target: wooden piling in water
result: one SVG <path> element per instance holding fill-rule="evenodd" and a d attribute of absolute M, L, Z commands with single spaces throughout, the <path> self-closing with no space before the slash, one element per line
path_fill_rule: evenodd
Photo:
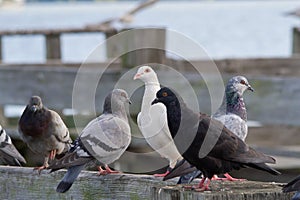
<path fill-rule="evenodd" d="M 300 54 L 300 31 L 298 27 L 294 27 L 293 30 L 293 35 L 292 50 L 292 54 L 295 55 Z"/>
<path fill-rule="evenodd" d="M 46 36 L 45 34 L 46 44 L 46 56 L 47 60 L 60 60 L 61 58 L 61 49 L 60 34 L 47 34 Z"/>

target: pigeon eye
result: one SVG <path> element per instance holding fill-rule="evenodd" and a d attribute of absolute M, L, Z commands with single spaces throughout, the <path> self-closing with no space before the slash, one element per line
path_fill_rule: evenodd
<path fill-rule="evenodd" d="M 163 92 L 162 95 L 163 97 L 167 97 L 168 95 L 168 93 L 167 92 Z"/>
<path fill-rule="evenodd" d="M 151 70 L 147 68 L 145 71 L 147 73 L 151 72 L 149 71 Z"/>
<path fill-rule="evenodd" d="M 241 80 L 240 83 L 244 85 L 246 85 L 246 84 L 245 80 Z"/>
<path fill-rule="evenodd" d="M 121 93 L 122 98 L 123 97 L 126 97 L 126 94 L 125 93 Z"/>

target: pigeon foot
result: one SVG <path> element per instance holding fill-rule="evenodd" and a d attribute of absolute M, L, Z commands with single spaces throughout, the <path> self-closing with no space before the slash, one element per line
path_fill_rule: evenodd
<path fill-rule="evenodd" d="M 98 174 L 100 177 L 100 175 L 115 174 L 120 173 L 122 172 L 111 170 L 113 169 L 110 169 L 108 165 L 105 165 L 105 170 L 101 168 L 103 167 L 99 166 L 98 165 L 98 170 L 99 170 Z"/>
<path fill-rule="evenodd" d="M 164 177 L 170 173 L 168 170 L 164 173 L 162 174 L 155 174 L 152 176 L 157 177 Z"/>
<path fill-rule="evenodd" d="M 51 151 L 49 157 L 50 160 L 54 160 L 55 159 L 57 150 L 55 149 Z"/>
<path fill-rule="evenodd" d="M 221 178 L 216 175 L 213 176 L 211 180 L 222 181 L 244 181 L 247 179 L 240 179 L 234 178 L 230 175 L 227 173 L 223 175 L 225 176 L 225 178 Z"/>

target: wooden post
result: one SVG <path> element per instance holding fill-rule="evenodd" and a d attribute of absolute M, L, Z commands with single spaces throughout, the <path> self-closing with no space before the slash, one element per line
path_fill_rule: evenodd
<path fill-rule="evenodd" d="M 292 49 L 292 53 L 293 55 L 300 54 L 300 32 L 298 27 L 294 27 L 293 30 L 293 40 Z"/>
<path fill-rule="evenodd" d="M 0 63 L 2 63 L 3 56 L 2 55 L 2 36 L 0 36 Z"/>
<path fill-rule="evenodd" d="M 61 49 L 60 38 L 60 34 L 47 34 L 46 37 L 46 56 L 47 60 L 56 59 L 61 59 Z"/>
<path fill-rule="evenodd" d="M 2 106 L 0 106 L 0 126 L 1 124 L 3 128 L 5 128 L 7 124 L 7 120 L 4 113 L 4 107 Z"/>
<path fill-rule="evenodd" d="M 129 32 L 125 33 L 119 37 L 113 39 L 108 41 L 107 46 L 107 58 L 116 58 L 122 54 L 121 58 L 122 66 L 128 68 L 144 64 L 151 63 L 163 63 L 165 59 L 166 31 L 164 28 L 148 28 L 144 29 L 133 29 Z M 128 28 L 120 32 L 124 31 L 128 31 Z"/>

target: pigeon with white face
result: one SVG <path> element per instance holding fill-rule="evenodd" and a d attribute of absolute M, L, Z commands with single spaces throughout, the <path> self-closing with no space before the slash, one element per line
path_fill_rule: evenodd
<path fill-rule="evenodd" d="M 38 96 L 32 96 L 21 117 L 19 120 L 19 132 L 23 140 L 32 151 L 44 157 L 44 164 L 40 167 L 35 167 L 35 170 L 41 171 L 49 166 L 48 160 L 53 160 L 58 155 L 62 155 L 70 149 L 72 140 L 71 141 L 70 135 L 68 129 L 61 118 L 58 113 L 43 106 L 42 99 Z"/>
<path fill-rule="evenodd" d="M 115 89 L 107 95 L 104 103 L 103 114 L 90 122 L 83 130 L 80 136 L 78 137 L 70 151 L 62 158 L 53 163 L 48 167 L 54 171 L 64 168 L 68 168 L 67 172 L 57 187 L 56 191 L 62 193 L 68 191 L 79 174 L 85 167 L 89 163 L 96 160 L 102 164 L 100 165 L 105 165 L 106 171 L 100 167 L 98 168 L 101 174 L 106 173 L 115 173 L 107 165 L 117 160 L 125 151 L 129 145 L 131 140 L 131 132 L 126 112 L 125 105 L 127 103 L 131 103 L 126 92 L 120 89 Z"/>
<path fill-rule="evenodd" d="M 10 137 L 6 134 L 6 132 L 2 127 L 0 124 L 0 163 L 2 164 L 16 166 L 21 166 L 21 162 L 25 164 L 26 162 L 23 156 L 21 155 L 13 144 Z"/>
<path fill-rule="evenodd" d="M 254 91 L 254 90 L 251 86 L 246 78 L 242 76 L 235 76 L 229 80 L 225 90 L 224 98 L 221 106 L 212 117 L 223 123 L 225 126 L 242 140 L 244 141 L 248 133 L 247 118 L 247 113 L 245 103 L 243 97 L 244 92 L 247 90 Z"/>
<path fill-rule="evenodd" d="M 148 143 L 148 144 L 164 158 L 166 158 L 169 162 L 169 167 L 172 168 L 175 166 L 177 161 L 182 159 L 182 157 L 178 151 L 174 143 L 168 127 L 166 109 L 164 105 L 160 103 L 153 105 L 150 104 L 156 96 L 157 91 L 160 89 L 160 84 L 158 80 L 157 76 L 154 70 L 149 66 L 141 66 L 138 70 L 134 77 L 134 80 L 139 79 L 145 83 L 145 90 L 142 102 L 141 108 L 141 112 L 138 114 L 137 119 L 138 126 L 141 132 Z M 154 174 L 154 176 L 162 177 L 168 174 L 169 170 L 163 174 Z"/>

